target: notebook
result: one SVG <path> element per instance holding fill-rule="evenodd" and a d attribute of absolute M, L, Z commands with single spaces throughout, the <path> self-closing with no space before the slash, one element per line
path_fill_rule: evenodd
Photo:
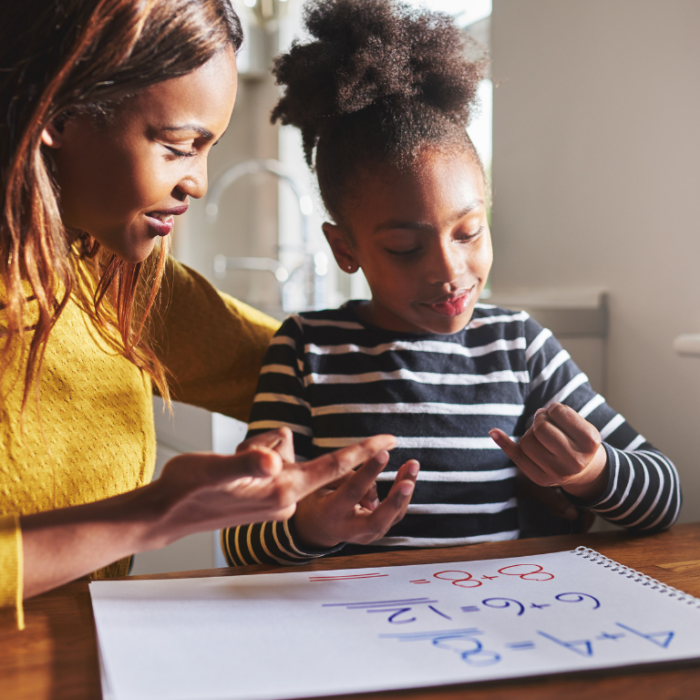
<path fill-rule="evenodd" d="M 700 658 L 700 601 L 588 549 L 570 551 L 508 559 L 316 572 L 290 572 L 261 575 L 172 580 L 91 582 L 90 589 L 97 630 L 105 698 L 116 700 L 267 700 L 464 683 Z"/>

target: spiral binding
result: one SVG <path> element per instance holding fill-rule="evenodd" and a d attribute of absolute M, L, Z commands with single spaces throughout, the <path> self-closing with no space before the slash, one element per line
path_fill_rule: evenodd
<path fill-rule="evenodd" d="M 582 546 L 580 546 L 571 552 L 607 569 L 614 573 L 622 575 L 636 583 L 640 583 L 645 586 L 676 599 L 681 602 L 694 607 L 700 609 L 700 599 L 661 582 L 632 568 L 628 567 L 606 557 L 595 550 Z"/>

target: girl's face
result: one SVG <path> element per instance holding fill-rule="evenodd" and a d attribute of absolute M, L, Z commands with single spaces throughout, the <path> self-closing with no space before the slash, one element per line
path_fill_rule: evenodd
<path fill-rule="evenodd" d="M 235 101 L 237 82 L 235 56 L 231 47 L 218 52 L 205 64 L 187 75 L 152 85 L 122 103 L 104 124 L 86 115 L 75 116 L 66 120 L 61 130 L 52 124 L 43 131 L 42 142 L 52 150 L 56 166 L 56 177 L 60 190 L 61 214 L 66 227 L 87 232 L 106 248 L 129 263 L 143 261 L 152 251 L 158 237 L 168 235 L 172 229 L 174 216 L 186 212 L 189 197 L 201 198 L 207 190 L 207 157 L 211 148 L 224 132 L 229 122 Z"/>
<path fill-rule="evenodd" d="M 402 332 L 450 334 L 462 330 L 468 323 L 488 277 L 492 261 L 492 250 L 486 212 L 483 176 L 472 155 L 466 152 L 443 152 L 426 148 L 412 169 L 401 172 L 390 166 L 373 167 L 361 173 L 346 215 L 348 231 L 328 223 L 323 227 L 340 268 L 350 273 L 361 267 L 372 291 L 372 300 L 358 308 L 359 315 L 367 322 L 385 329 Z"/>

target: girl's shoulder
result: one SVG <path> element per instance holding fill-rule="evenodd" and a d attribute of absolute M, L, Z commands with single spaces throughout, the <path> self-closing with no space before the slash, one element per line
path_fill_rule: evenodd
<path fill-rule="evenodd" d="M 357 340 L 357 334 L 365 332 L 365 328 L 350 309 L 344 307 L 315 311 L 301 312 L 290 315 L 282 324 L 275 337 L 284 337 L 293 339 L 297 345 L 314 344 L 340 344 Z"/>
<path fill-rule="evenodd" d="M 518 336 L 523 336 L 529 341 L 543 331 L 543 327 L 524 310 L 510 309 L 484 303 L 477 303 L 472 318 L 467 327 L 468 330 L 475 331 L 497 337 L 505 337 L 512 338 Z"/>
<path fill-rule="evenodd" d="M 524 324 L 532 320 L 527 311 L 510 309 L 480 302 L 476 304 L 471 320 L 467 327 L 471 329 L 489 325 L 490 326 L 506 326 L 511 325 L 515 326 Z"/>

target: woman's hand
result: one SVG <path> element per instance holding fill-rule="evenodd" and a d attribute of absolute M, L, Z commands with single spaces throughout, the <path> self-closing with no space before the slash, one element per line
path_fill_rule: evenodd
<path fill-rule="evenodd" d="M 395 445 L 395 438 L 384 434 L 305 463 L 293 463 L 292 434 L 286 427 L 246 441 L 235 455 L 183 454 L 168 461 L 159 479 L 142 488 L 100 501 L 21 517 L 24 563 L 24 597 L 28 598 L 61 585 L 134 553 L 161 547 L 181 537 L 198 532 L 264 520 L 288 518 L 293 514 L 298 501 L 328 483 L 342 478 L 358 465 L 366 463 Z"/>
<path fill-rule="evenodd" d="M 330 482 L 341 479 L 360 463 L 373 463 L 378 454 L 384 454 L 396 444 L 392 436 L 376 436 L 308 462 L 294 462 L 292 432 L 285 427 L 248 440 L 240 445 L 235 455 L 196 454 L 180 455 L 166 464 L 159 480 L 152 485 L 160 485 L 159 499 L 163 497 L 167 514 L 161 525 L 166 544 L 186 534 L 201 530 L 211 530 L 267 520 L 286 520 L 294 514 L 297 502 Z"/>
<path fill-rule="evenodd" d="M 608 481 L 608 468 L 607 455 L 598 430 L 571 408 L 559 403 L 553 403 L 547 408 L 538 411 L 531 427 L 521 439 L 519 445 L 512 441 L 503 431 L 496 429 L 490 431 L 491 437 L 516 465 L 538 486 L 560 486 L 567 492 L 579 498 L 590 500 L 602 496 Z"/>
<path fill-rule="evenodd" d="M 380 503 L 377 497 L 375 479 L 388 463 L 389 455 L 384 451 L 368 460 L 356 471 L 329 485 L 316 491 L 299 502 L 294 519 L 294 525 L 303 547 L 318 549 L 332 548 L 341 542 L 367 544 L 383 536 L 394 524 L 402 519 L 410 502 L 419 469 L 418 461 L 411 460 L 403 465 L 398 472 L 388 496 Z"/>

